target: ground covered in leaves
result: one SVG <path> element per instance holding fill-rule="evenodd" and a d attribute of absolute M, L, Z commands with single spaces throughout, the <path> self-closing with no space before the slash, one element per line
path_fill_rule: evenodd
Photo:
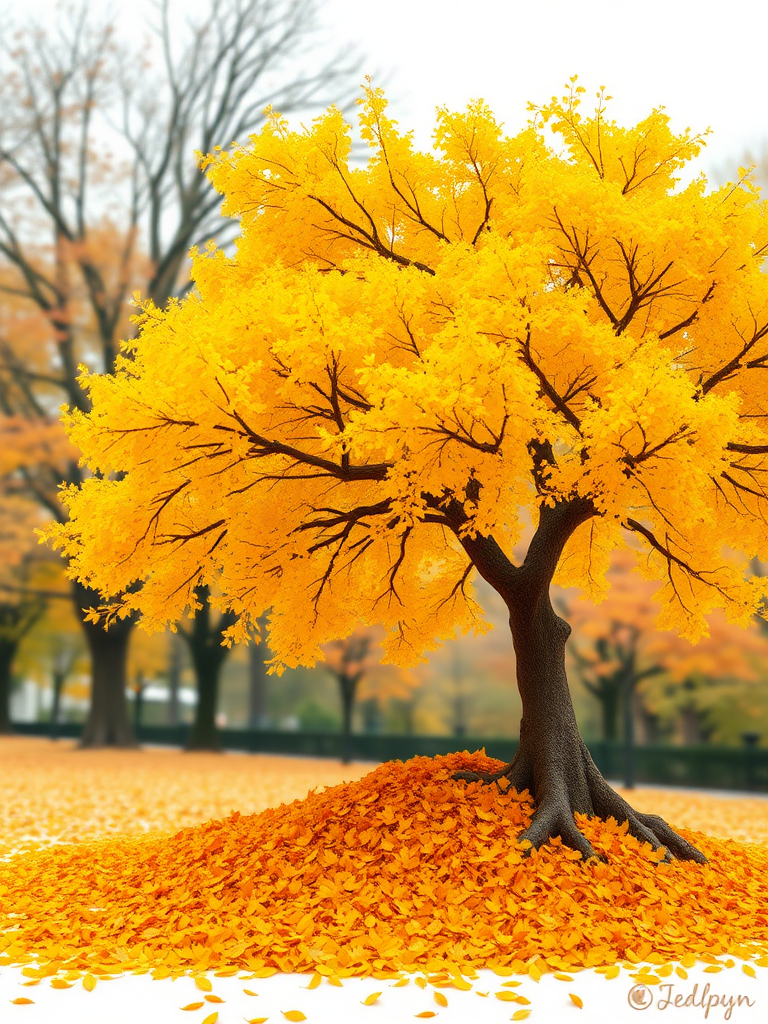
<path fill-rule="evenodd" d="M 161 772 L 143 797 L 146 807 L 166 803 L 164 832 L 91 838 L 11 856 L 0 865 L 0 962 L 47 964 L 47 971 L 87 971 L 93 975 L 149 969 L 157 976 L 243 969 L 256 973 L 307 971 L 340 976 L 378 972 L 495 969 L 507 973 L 614 966 L 618 962 L 663 964 L 731 955 L 768 965 L 768 845 L 709 836 L 683 827 L 684 819 L 656 801 L 653 806 L 709 857 L 709 864 L 658 863 L 659 853 L 629 837 L 621 823 L 579 819 L 583 832 L 608 863 L 587 862 L 555 841 L 527 859 L 514 839 L 529 822 L 532 806 L 516 793 L 449 779 L 457 768 L 491 769 L 498 764 L 478 753 L 353 768 L 358 779 L 250 814 L 247 800 L 234 813 L 168 834 L 169 804 L 181 809 L 180 753 L 109 754 L 114 759 L 164 759 L 177 770 L 169 798 Z M 204 758 L 225 776 L 234 764 L 258 789 L 257 758 Z M 74 819 L 80 791 L 71 785 L 68 814 Z M 80 754 L 64 752 L 78 771 L 84 771 Z M 768 801 L 746 801 L 761 810 L 764 829 Z M 701 821 L 704 797 L 698 797 L 693 814 Z M 78 838 L 69 826 L 59 833 Z"/>

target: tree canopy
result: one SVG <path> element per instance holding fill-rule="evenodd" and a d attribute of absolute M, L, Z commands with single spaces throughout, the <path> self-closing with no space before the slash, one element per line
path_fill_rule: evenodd
<path fill-rule="evenodd" d="M 747 625 L 761 606 L 763 586 L 745 573 L 750 557 L 768 558 L 768 412 L 764 372 L 768 366 L 768 207 L 748 178 L 710 192 L 702 175 L 682 188 L 677 174 L 699 153 L 703 138 L 673 133 L 662 109 L 627 129 L 608 118 L 604 93 L 589 117 L 580 112 L 581 88 L 573 81 L 564 97 L 532 110 L 527 128 L 509 137 L 480 99 L 459 113 L 438 109 L 433 152 L 420 152 L 389 116 L 383 92 L 368 86 L 360 102 L 360 131 L 372 151 L 366 167 L 350 166 L 352 130 L 335 107 L 298 132 L 274 111 L 249 143 L 202 158 L 213 185 L 224 195 L 223 215 L 239 219 L 242 233 L 233 256 L 212 245 L 193 253 L 194 291 L 164 308 L 141 303 L 138 338 L 125 342 L 114 375 L 82 374 L 93 409 L 67 412 L 68 431 L 94 475 L 63 494 L 71 520 L 48 531 L 81 580 L 104 595 L 111 616 L 140 610 L 147 629 L 160 629 L 194 605 L 197 585 L 213 585 L 239 617 L 228 637 L 241 641 L 268 607 L 273 669 L 316 662 L 324 642 L 350 635 L 359 621 L 386 627 L 386 660 L 409 666 L 456 631 L 488 629 L 472 593 L 473 568 L 490 580 L 508 564 L 527 517 L 542 525 L 549 509 L 565 511 L 573 528 L 553 580 L 601 599 L 611 552 L 631 533 L 642 543 L 636 566 L 645 578 L 661 582 L 659 624 L 692 640 L 707 635 L 706 613 L 722 607 L 730 622 Z M 554 570 L 560 552 L 539 529 L 528 550 Z"/>

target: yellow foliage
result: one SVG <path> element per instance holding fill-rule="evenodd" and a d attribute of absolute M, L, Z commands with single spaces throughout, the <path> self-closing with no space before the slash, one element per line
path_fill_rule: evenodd
<path fill-rule="evenodd" d="M 661 585 L 659 625 L 694 641 L 707 633 L 707 614 L 722 607 L 731 623 L 746 626 L 761 603 L 761 586 L 743 573 L 749 556 L 768 557 L 764 474 L 768 452 L 764 375 L 768 351 L 767 206 L 749 180 L 708 192 L 703 177 L 676 191 L 676 172 L 699 151 L 702 139 L 673 134 L 661 110 L 626 129 L 608 119 L 602 93 L 594 114 L 582 115 L 574 83 L 565 97 L 537 110 L 523 132 L 507 138 L 483 101 L 460 113 L 438 110 L 435 154 L 421 153 L 389 117 L 383 92 L 367 86 L 361 102 L 360 128 L 372 152 L 367 167 L 349 167 L 351 129 L 335 107 L 297 133 L 275 112 L 250 142 L 202 159 L 211 181 L 224 196 L 223 214 L 240 219 L 242 234 L 233 257 L 211 246 L 193 254 L 195 291 L 161 310 L 146 302 L 114 376 L 82 374 L 94 410 L 66 414 L 68 434 L 96 475 L 63 493 L 71 519 L 47 534 L 71 559 L 72 572 L 103 594 L 113 615 L 140 609 L 146 629 L 159 630 L 191 608 L 199 582 L 218 588 L 217 602 L 240 616 L 228 637 L 239 642 L 270 607 L 271 670 L 316 663 L 326 642 L 350 635 L 359 623 L 384 626 L 386 661 L 410 668 L 449 636 L 488 628 L 473 594 L 474 541 L 489 536 L 509 557 L 528 519 L 537 523 L 542 507 L 584 499 L 591 513 L 567 543 L 557 580 L 598 599 L 605 594 L 609 554 L 630 530 L 643 546 L 642 572 Z M 545 123 L 566 143 L 564 154 L 546 143 Z"/>

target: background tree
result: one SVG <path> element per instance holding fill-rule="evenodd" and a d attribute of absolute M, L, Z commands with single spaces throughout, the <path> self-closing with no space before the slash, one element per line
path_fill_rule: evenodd
<path fill-rule="evenodd" d="M 419 153 L 388 117 L 381 91 L 366 90 L 359 123 L 373 154 L 366 168 L 349 168 L 351 131 L 336 109 L 298 133 L 276 114 L 249 145 L 207 159 L 211 181 L 225 194 L 224 213 L 239 218 L 243 234 L 235 260 L 210 249 L 194 259 L 196 293 L 163 309 L 144 305 L 139 339 L 127 346 L 114 376 L 90 375 L 86 382 L 93 409 L 68 416 L 68 429 L 93 470 L 122 473 L 120 480 L 93 477 L 64 495 L 72 519 L 49 534 L 104 597 L 107 620 L 140 612 L 147 629 L 161 628 L 188 608 L 200 583 L 221 589 L 215 604 L 239 616 L 228 637 L 243 641 L 268 607 L 273 669 L 316 662 L 325 642 L 350 636 L 358 623 L 384 625 L 386 661 L 408 667 L 457 632 L 487 632 L 470 580 L 476 571 L 498 592 L 508 609 L 523 711 L 517 756 L 496 774 L 459 773 L 462 779 L 501 779 L 533 794 L 537 808 L 521 839 L 536 847 L 555 835 L 587 857 L 595 853 L 575 823 L 576 812 L 627 821 L 630 834 L 675 856 L 701 861 L 703 856 L 657 816 L 638 813 L 603 780 L 579 734 L 566 676 L 565 651 L 570 628 L 552 609 L 550 585 L 578 586 L 593 600 L 605 593 L 611 552 L 635 536 L 641 574 L 660 583 L 658 626 L 695 640 L 708 633 L 707 613 L 724 607 L 730 622 L 746 627 L 762 606 L 762 587 L 745 573 L 750 558 L 768 551 L 763 472 L 768 465 L 768 411 L 762 371 L 768 363 L 768 214 L 748 181 L 709 193 L 702 178 L 677 191 L 675 172 L 700 151 L 701 139 L 673 133 L 660 110 L 628 129 L 608 119 L 602 94 L 593 115 L 581 115 L 576 87 L 563 98 L 537 110 L 525 131 L 508 138 L 480 100 L 461 113 L 439 110 L 434 154 Z M 536 527 L 521 563 L 511 555 L 525 524 L 522 507 Z M 565 150 L 548 146 L 541 123 L 548 122 Z"/>
<path fill-rule="evenodd" d="M 250 643 L 248 650 L 248 726 L 252 729 L 264 728 L 267 720 L 267 678 L 267 661 L 269 653 L 266 643 Z M 268 627 L 267 613 L 263 613 L 258 622 L 258 627 L 262 636 L 266 636 Z"/>
<path fill-rule="evenodd" d="M 333 641 L 323 646 L 324 667 L 338 683 L 342 709 L 342 763 L 350 763 L 350 739 L 354 706 L 357 697 L 377 704 L 388 696 L 407 699 L 409 691 L 417 685 L 409 673 L 398 672 L 394 666 L 381 666 L 383 630 L 359 625 L 346 639 Z"/>
<path fill-rule="evenodd" d="M 729 623 L 722 614 L 713 613 L 708 616 L 709 636 L 693 645 L 675 632 L 657 630 L 655 624 L 662 607 L 655 598 L 659 584 L 641 578 L 635 570 L 636 560 L 630 548 L 614 552 L 607 575 L 611 586 L 607 598 L 598 605 L 578 599 L 575 591 L 566 592 L 556 603 L 576 632 L 568 653 L 583 685 L 601 703 L 602 739 L 618 740 L 620 710 L 633 733 L 635 712 L 640 706 L 658 717 L 683 716 L 683 742 L 702 742 L 707 706 L 711 706 L 716 689 L 725 685 L 732 688 L 734 680 L 757 682 L 768 671 L 768 648 L 756 624 L 745 630 Z"/>
<path fill-rule="evenodd" d="M 221 668 L 229 652 L 225 642 L 227 632 L 236 620 L 236 616 L 230 609 L 218 614 L 211 608 L 209 587 L 202 585 L 196 589 L 196 608 L 192 624 L 188 627 L 178 623 L 176 627 L 187 645 L 195 674 L 197 697 L 194 720 L 186 749 L 191 750 L 221 751 L 221 744 L 216 721 Z"/>
<path fill-rule="evenodd" d="M 335 54 L 323 60 L 310 53 L 318 25 L 314 0 L 211 0 L 199 17 L 177 17 L 170 0 L 160 0 L 154 48 L 133 49 L 85 2 L 59 16 L 53 26 L 6 24 L 0 45 L 0 304 L 11 304 L 28 323 L 15 337 L 0 336 L 0 410 L 45 425 L 62 403 L 86 412 L 90 401 L 78 382 L 78 365 L 111 373 L 121 338 L 129 334 L 128 301 L 135 288 L 158 304 L 188 287 L 188 249 L 213 237 L 225 241 L 232 233 L 218 215 L 219 199 L 200 173 L 193 153 L 246 136 L 264 122 L 263 108 L 272 101 L 288 112 L 344 101 L 357 77 L 354 56 Z M 125 705 L 126 663 L 132 618 L 114 624 L 107 633 L 84 614 L 99 599 L 86 580 L 73 582 L 73 601 L 82 619 L 92 663 L 92 700 L 81 744 L 131 746 L 135 741 Z M 75 455 L 63 467 L 37 448 L 21 468 L 30 495 L 61 523 L 66 514 L 58 499 L 58 481 L 81 482 L 84 475 Z M 35 338 L 28 328 L 36 319 Z"/>

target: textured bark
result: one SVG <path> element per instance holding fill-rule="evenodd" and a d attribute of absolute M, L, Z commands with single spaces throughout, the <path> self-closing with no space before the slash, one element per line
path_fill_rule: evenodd
<path fill-rule="evenodd" d="M 571 627 L 554 612 L 549 595 L 550 582 L 564 545 L 575 528 L 594 513 L 589 502 L 577 499 L 541 509 L 539 524 L 522 567 L 512 566 L 494 542 L 486 537 L 463 543 L 482 575 L 499 591 L 507 605 L 517 664 L 517 680 L 523 706 L 519 748 L 512 762 L 495 773 L 457 772 L 455 778 L 493 782 L 505 777 L 518 792 L 529 791 L 535 806 L 530 826 L 517 838 L 534 850 L 558 835 L 564 844 L 581 852 L 585 859 L 596 853 L 576 824 L 574 813 L 628 822 L 629 833 L 656 848 L 666 846 L 666 856 L 703 862 L 704 856 L 675 832 L 659 817 L 636 812 L 602 778 L 579 734 L 566 674 L 565 651 Z"/>
<path fill-rule="evenodd" d="M 0 639 L 0 734 L 4 735 L 13 733 L 10 717 L 10 696 L 12 676 L 12 666 L 19 644 L 19 640 Z"/>

